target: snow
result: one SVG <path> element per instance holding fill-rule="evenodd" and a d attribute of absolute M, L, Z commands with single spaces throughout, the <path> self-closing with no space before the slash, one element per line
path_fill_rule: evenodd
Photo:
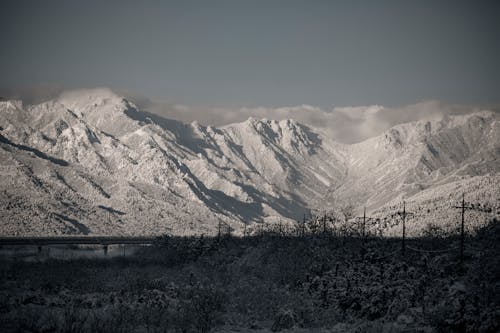
<path fill-rule="evenodd" d="M 102 88 L 67 92 L 54 100 L 37 105 L 25 105 L 20 101 L 0 101 L 1 143 L 0 216 L 5 222 L 0 229 L 0 234 L 55 234 L 80 232 L 66 222 L 53 219 L 54 212 L 78 221 L 95 234 L 158 234 L 162 233 L 189 234 L 216 233 L 218 220 L 232 224 L 239 233 L 245 224 L 265 222 L 267 216 L 281 216 L 285 223 L 290 223 L 311 209 L 322 209 L 338 202 L 352 202 L 359 207 L 366 205 L 370 211 L 383 211 L 402 198 L 418 201 L 425 194 L 425 202 L 443 201 L 450 188 L 447 184 L 454 184 L 453 191 L 463 191 L 472 183 L 485 185 L 484 192 L 498 198 L 500 163 L 500 122 L 497 114 L 486 111 L 398 125 L 379 136 L 351 145 L 336 143 L 320 131 L 290 119 L 280 121 L 250 118 L 244 122 L 218 127 L 206 127 L 197 123 L 185 124 L 139 110 L 135 105 L 108 89 Z M 99 205 L 125 212 L 124 216 L 103 212 Z M 443 224 L 452 224 L 451 219 L 444 219 Z M 63 161 L 69 165 L 56 164 L 56 160 Z"/>

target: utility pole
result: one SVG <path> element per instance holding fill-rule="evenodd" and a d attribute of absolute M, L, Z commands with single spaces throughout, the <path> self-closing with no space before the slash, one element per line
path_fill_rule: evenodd
<path fill-rule="evenodd" d="M 462 195 L 462 199 L 461 206 L 455 206 L 455 208 L 460 209 L 461 209 L 461 219 L 460 234 L 461 232 L 460 239 L 460 262 L 463 263 L 464 258 L 465 228 L 465 209 L 474 209 L 471 207 L 466 207 L 465 202 L 465 192 L 463 192 Z"/>
<path fill-rule="evenodd" d="M 302 237 L 305 237 L 305 231 L 306 219 L 306 215 L 304 212 L 303 216 L 302 231 Z"/>
<path fill-rule="evenodd" d="M 364 208 L 363 219 L 363 223 L 362 232 L 363 242 L 365 241 L 365 237 L 366 233 L 365 234 L 366 228 L 366 205 Z"/>
<path fill-rule="evenodd" d="M 373 222 L 375 218 L 366 216 L 366 207 L 364 207 L 363 216 L 361 217 L 356 217 L 356 221 L 359 228 L 359 224 L 361 221 L 361 236 L 364 243 L 366 240 L 367 233 L 366 230 L 366 225 L 367 221 L 369 222 Z"/>
<path fill-rule="evenodd" d="M 218 241 L 220 241 L 221 235 L 221 222 L 219 218 L 218 225 L 218 232 L 217 237 Z"/>
<path fill-rule="evenodd" d="M 402 234 L 402 249 L 403 257 L 405 254 L 405 246 L 406 228 L 405 222 L 406 220 L 406 216 L 405 201 L 403 201 L 403 217 Z"/>
<path fill-rule="evenodd" d="M 363 216 L 361 217 L 355 217 L 358 228 L 358 232 L 360 232 L 362 240 L 361 247 L 361 253 L 363 259 L 366 253 L 366 241 L 367 235 L 366 224 L 368 220 L 368 224 L 376 219 L 372 217 L 367 217 L 366 212 L 366 207 L 364 207 L 363 212 Z M 361 222 L 361 231 L 359 231 L 359 225 Z"/>
<path fill-rule="evenodd" d="M 462 263 L 463 261 L 464 252 L 465 232 L 464 227 L 465 221 L 464 216 L 465 218 L 465 193 L 463 193 L 462 198 L 461 220 L 461 238 L 460 255 L 460 259 Z"/>
<path fill-rule="evenodd" d="M 414 215 L 413 213 L 409 212 L 406 211 L 406 203 L 407 202 L 403 201 L 403 209 L 402 213 L 400 210 L 398 213 L 402 218 L 402 252 L 403 256 L 405 255 L 406 245 L 406 218 Z"/>
<path fill-rule="evenodd" d="M 465 200 L 465 192 L 463 192 L 462 195 L 462 201 L 460 206 L 453 207 L 461 210 L 461 219 L 460 234 L 461 232 L 460 239 L 460 261 L 463 262 L 464 258 L 465 233 L 465 211 L 466 209 L 470 210 L 474 210 L 485 213 L 488 213 L 488 209 L 484 208 L 476 208 L 476 206 L 479 207 L 479 205 L 471 204 L 466 205 Z"/>

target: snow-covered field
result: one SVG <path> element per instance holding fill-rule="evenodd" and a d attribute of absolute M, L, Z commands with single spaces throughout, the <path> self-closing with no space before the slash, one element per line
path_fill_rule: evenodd
<path fill-rule="evenodd" d="M 310 332 L 497 332 L 500 328 L 500 261 L 500 225 L 496 222 L 466 241 L 464 262 L 460 262 L 457 238 L 425 238 L 409 240 L 407 251 L 402 256 L 400 239 L 371 239 L 364 243 L 358 238 L 312 236 L 307 238 L 266 236 L 262 237 L 211 239 L 205 238 L 171 238 L 163 245 L 148 247 L 128 256 L 103 259 L 89 259 L 24 261 L 14 257 L 0 259 L 0 328 L 2 332 Z"/>

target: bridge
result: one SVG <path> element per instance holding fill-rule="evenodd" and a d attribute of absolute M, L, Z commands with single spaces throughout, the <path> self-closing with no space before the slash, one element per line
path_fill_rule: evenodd
<path fill-rule="evenodd" d="M 38 252 L 41 253 L 42 246 L 47 245 L 103 245 L 104 254 L 107 254 L 109 245 L 121 245 L 125 244 L 148 245 L 156 243 L 158 241 L 158 237 L 127 237 L 115 236 L 117 237 L 109 236 L 91 236 L 87 237 L 77 236 L 66 236 L 62 237 L 0 237 L 0 246 L 29 245 L 38 247 Z"/>
<path fill-rule="evenodd" d="M 109 245 L 123 245 L 127 244 L 146 245 L 150 245 L 155 243 L 158 241 L 158 237 L 133 237 L 111 236 L 65 236 L 61 237 L 0 237 L 0 247 L 5 246 L 36 246 L 38 249 L 38 254 L 42 253 L 42 246 L 59 245 L 101 245 L 104 253 L 107 256 Z"/>
<path fill-rule="evenodd" d="M 158 237 L 133 237 L 111 236 L 63 236 L 59 237 L 0 237 L 0 246 L 13 245 L 33 245 L 37 246 L 48 245 L 87 245 L 91 244 L 100 245 L 117 245 L 128 244 L 147 245 L 156 243 L 158 241 Z"/>

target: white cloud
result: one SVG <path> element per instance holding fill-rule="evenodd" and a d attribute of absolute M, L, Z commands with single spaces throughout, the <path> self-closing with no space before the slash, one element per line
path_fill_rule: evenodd
<path fill-rule="evenodd" d="M 426 101 L 399 107 L 384 107 L 379 105 L 338 107 L 327 109 L 304 104 L 296 106 L 280 107 L 231 108 L 223 107 L 209 107 L 179 104 L 167 101 L 154 101 L 138 93 L 117 90 L 117 94 L 124 96 L 134 102 L 139 108 L 162 116 L 187 122 L 197 121 L 201 124 L 219 126 L 246 120 L 250 117 L 280 120 L 290 118 L 319 129 L 328 134 L 337 141 L 348 143 L 357 142 L 380 134 L 394 125 L 410 121 L 441 118 L 445 115 L 471 113 L 485 108 L 446 104 L 436 101 Z M 44 85 L 22 90 L 0 91 L 8 98 L 20 95 L 25 100 L 37 102 L 51 98 L 61 92 L 62 88 L 54 85 Z M 487 109 L 499 112 L 499 107 L 486 108 Z"/>
<path fill-rule="evenodd" d="M 380 134 L 391 127 L 398 124 L 411 121 L 441 118 L 446 115 L 467 113 L 479 110 L 479 108 L 465 106 L 449 105 L 435 101 L 426 101 L 410 105 L 398 107 L 385 107 L 377 105 L 340 107 L 325 109 L 309 105 L 304 105 L 285 107 L 225 108 L 192 106 L 150 102 L 145 109 L 163 116 L 188 122 L 197 121 L 202 124 L 218 126 L 243 121 L 251 117 L 281 120 L 291 118 L 303 123 L 322 130 L 336 140 L 347 143 L 358 142 Z"/>

